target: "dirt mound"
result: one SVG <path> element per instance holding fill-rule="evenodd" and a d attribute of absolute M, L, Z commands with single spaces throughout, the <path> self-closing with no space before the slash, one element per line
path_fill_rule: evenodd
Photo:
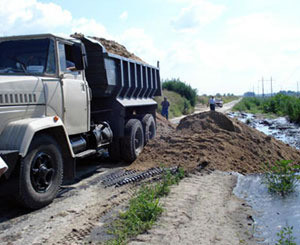
<path fill-rule="evenodd" d="M 126 58 L 132 59 L 142 63 L 147 63 L 143 61 L 143 60 L 134 54 L 130 52 L 122 45 L 112 40 L 108 40 L 103 38 L 92 36 L 94 37 L 88 37 L 98 41 L 104 46 L 107 51 L 107 52 L 115 54 L 122 56 Z M 71 35 L 71 37 L 78 38 L 84 37 L 84 35 L 80 33 L 75 33 Z"/>
<path fill-rule="evenodd" d="M 263 163 L 269 162 L 270 163 L 283 159 L 291 159 L 299 163 L 300 161 L 300 152 L 293 148 L 242 123 L 237 120 L 228 117 L 218 112 L 206 112 L 186 117 L 182 120 L 176 129 L 160 116 L 158 118 L 158 133 L 155 139 L 148 143 L 144 150 L 137 160 L 128 168 L 132 169 L 143 170 L 152 167 L 162 165 L 169 166 L 176 165 L 180 165 L 187 170 L 192 170 L 200 166 L 205 165 L 210 169 L 217 169 L 223 171 L 234 171 L 242 173 L 254 173 L 263 171 Z"/>
<path fill-rule="evenodd" d="M 178 125 L 177 129 L 182 131 L 182 132 L 190 134 L 205 130 L 210 130 L 216 133 L 220 132 L 220 128 L 231 132 L 240 132 L 240 128 L 234 122 L 224 115 L 224 114 L 212 111 L 213 112 L 207 111 L 209 112 L 205 112 L 197 114 L 191 117 L 186 117 L 181 120 L 179 125 Z"/>

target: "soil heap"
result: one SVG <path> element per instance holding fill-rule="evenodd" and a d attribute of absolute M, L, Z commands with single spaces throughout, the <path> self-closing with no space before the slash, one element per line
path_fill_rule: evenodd
<path fill-rule="evenodd" d="M 133 53 L 129 52 L 124 46 L 120 44 L 115 41 L 93 36 L 94 37 L 89 37 L 99 42 L 103 45 L 107 52 L 122 56 L 126 58 L 132 59 L 142 63 L 147 63 Z M 80 33 L 75 33 L 70 36 L 76 38 L 80 38 L 84 37 L 84 35 Z"/>
<path fill-rule="evenodd" d="M 223 171 L 234 171 L 242 173 L 252 173 L 263 172 L 264 163 L 273 163 L 282 159 L 293 160 L 298 164 L 300 161 L 300 152 L 294 148 L 287 145 L 250 127 L 236 119 L 232 119 L 221 113 L 213 111 L 210 111 L 188 116 L 180 121 L 176 129 L 174 126 L 159 115 L 157 119 L 158 130 L 156 138 L 149 142 L 139 157 L 129 168 L 133 169 L 142 170 L 161 165 L 168 166 L 180 165 L 187 170 L 191 171 L 201 166 L 207 165 L 207 168 L 214 170 L 217 169 Z"/>

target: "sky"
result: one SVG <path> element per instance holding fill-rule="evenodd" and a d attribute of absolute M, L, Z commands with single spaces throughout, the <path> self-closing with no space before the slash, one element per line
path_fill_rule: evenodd
<path fill-rule="evenodd" d="M 160 71 L 162 79 L 178 78 L 197 89 L 199 94 L 233 93 L 239 95 L 247 91 L 262 92 L 262 79 L 264 79 L 264 92 L 269 94 L 272 76 L 273 91 L 286 90 L 297 90 L 297 81 L 300 89 L 300 1 L 296 0 L 166 0 L 84 0 L 0 0 L 0 36 L 5 36 L 25 34 L 50 33 L 62 35 L 69 35 L 75 32 L 80 32 L 86 35 L 96 36 L 114 40 L 124 45 L 129 51 L 134 53 L 150 64 L 155 65 L 160 60 Z"/>

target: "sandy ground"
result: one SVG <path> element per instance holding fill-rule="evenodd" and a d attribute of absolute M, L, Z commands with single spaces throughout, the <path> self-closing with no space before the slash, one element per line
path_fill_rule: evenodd
<path fill-rule="evenodd" d="M 201 176 L 200 173 L 196 174 L 184 179 L 179 185 L 173 187 L 169 196 L 163 199 L 162 203 L 165 209 L 165 211 L 155 226 L 145 234 L 140 235 L 129 244 L 133 245 L 146 244 L 201 244 L 205 245 L 214 244 L 226 245 L 243 244 L 257 244 L 253 237 L 253 225 L 251 208 L 243 201 L 234 196 L 232 192 L 236 182 L 235 176 L 216 171 L 215 172 Z"/>
<path fill-rule="evenodd" d="M 68 186 L 64 186 L 65 192 L 57 197 L 54 202 L 46 207 L 36 211 L 31 211 L 25 210 L 17 206 L 13 202 L 8 199 L 0 198 L 0 244 L 16 244 L 20 245 L 29 244 L 83 244 L 83 241 L 98 224 L 101 217 L 106 213 L 122 204 L 126 203 L 128 199 L 132 196 L 134 190 L 126 186 L 119 188 L 110 187 L 105 189 L 101 182 L 103 177 L 109 170 L 100 168 L 89 177 L 83 179 L 78 183 Z"/>

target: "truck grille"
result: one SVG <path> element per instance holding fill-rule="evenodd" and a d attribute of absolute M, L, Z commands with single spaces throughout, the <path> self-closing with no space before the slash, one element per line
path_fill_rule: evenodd
<path fill-rule="evenodd" d="M 37 98 L 36 93 L 7 93 L 5 94 L 0 94 L 0 104 L 10 105 L 11 104 L 15 105 L 16 104 L 33 104 L 37 102 Z"/>

